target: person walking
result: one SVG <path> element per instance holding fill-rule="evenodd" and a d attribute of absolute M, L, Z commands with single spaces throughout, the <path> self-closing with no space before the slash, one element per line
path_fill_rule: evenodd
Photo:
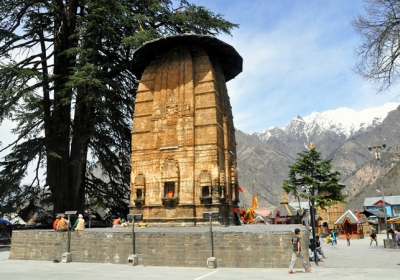
<path fill-rule="evenodd" d="M 312 269 L 308 266 L 307 262 L 304 258 L 301 253 L 301 244 L 300 229 L 296 227 L 295 232 L 295 236 L 293 236 L 291 240 L 291 244 L 293 245 L 293 251 L 291 260 L 289 268 L 289 274 L 294 274 L 293 269 L 294 265 L 299 257 L 301 261 L 306 273 L 310 273 Z"/>
<path fill-rule="evenodd" d="M 372 232 L 370 236 L 370 241 L 371 239 L 370 244 L 371 247 L 372 242 L 375 241 L 377 247 L 378 245 L 377 240 L 377 236 L 374 230 L 372 230 Z"/>
<path fill-rule="evenodd" d="M 337 244 L 336 241 L 336 236 L 334 231 L 332 231 L 331 236 L 331 244 L 332 246 L 336 244 Z"/>
<path fill-rule="evenodd" d="M 350 242 L 351 236 L 349 232 L 346 234 L 347 245 L 350 246 Z"/>
<path fill-rule="evenodd" d="M 337 240 L 339 237 L 339 236 L 338 232 L 334 229 L 332 232 L 332 234 L 334 237 L 334 241 L 337 246 Z"/>

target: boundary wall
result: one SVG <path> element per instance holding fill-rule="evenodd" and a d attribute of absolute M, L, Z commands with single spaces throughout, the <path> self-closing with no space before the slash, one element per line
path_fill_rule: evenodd
<path fill-rule="evenodd" d="M 213 227 L 214 256 L 217 260 L 217 267 L 258 268 L 285 268 L 289 266 L 292 253 L 291 238 L 296 227 L 292 225 L 246 225 L 248 226 Z M 209 227 L 175 228 L 135 228 L 135 252 L 138 257 L 138 265 L 151 266 L 197 267 L 207 267 L 207 258 L 211 257 L 211 243 Z M 71 232 L 70 254 L 73 262 L 128 264 L 128 258 L 132 253 L 133 249 L 131 229 L 94 228 L 83 231 Z M 48 230 L 20 230 L 13 232 L 10 254 L 10 259 L 48 261 L 61 260 L 63 253 L 67 252 L 67 233 Z M 298 226 L 302 231 L 302 249 L 304 258 L 308 258 L 306 232 L 303 227 Z M 295 267 L 302 267 L 299 260 Z"/>

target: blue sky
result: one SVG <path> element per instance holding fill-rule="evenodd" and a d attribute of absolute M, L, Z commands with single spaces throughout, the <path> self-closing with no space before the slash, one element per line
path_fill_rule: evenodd
<path fill-rule="evenodd" d="M 226 35 L 218 37 L 234 47 L 244 59 L 243 72 L 227 84 L 233 110 L 235 127 L 247 133 L 262 131 L 271 126 L 282 127 L 297 115 L 304 117 L 309 115 L 314 111 L 320 112 L 345 107 L 358 110 L 379 106 L 393 100 L 400 101 L 397 96 L 400 91 L 400 85 L 393 86 L 387 93 L 377 95 L 375 87 L 364 80 L 353 71 L 356 61 L 353 50 L 360 42 L 360 38 L 354 31 L 350 22 L 357 14 L 365 12 L 363 0 L 189 0 L 190 3 L 204 6 L 216 13 L 223 14 L 227 20 L 239 24 L 239 28 L 233 30 L 231 37 Z M 3 145 L 9 143 L 13 137 L 8 133 L 14 125 L 6 120 L 0 127 Z"/>
<path fill-rule="evenodd" d="M 232 36 L 219 36 L 220 39 L 233 46 L 243 58 L 243 72 L 227 84 L 233 110 L 235 128 L 248 133 L 262 131 L 271 126 L 282 127 L 297 115 L 304 117 L 315 111 L 319 112 L 343 107 L 347 107 L 358 111 L 364 109 L 381 105 L 391 101 L 399 101 L 397 97 L 400 87 L 396 85 L 383 94 L 377 94 L 376 86 L 364 80 L 354 72 L 356 61 L 354 51 L 362 39 L 355 32 L 350 22 L 359 14 L 364 14 L 364 2 L 360 0 L 216 0 L 188 0 L 194 4 L 204 6 L 216 13 L 223 14 L 224 18 L 241 26 L 232 32 Z"/>

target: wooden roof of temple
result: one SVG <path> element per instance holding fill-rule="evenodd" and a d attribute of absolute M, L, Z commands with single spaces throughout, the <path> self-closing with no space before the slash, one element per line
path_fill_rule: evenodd
<path fill-rule="evenodd" d="M 149 64 L 155 57 L 168 51 L 172 48 L 179 45 L 200 46 L 206 51 L 209 56 L 218 61 L 222 68 L 225 78 L 225 82 L 226 82 L 236 77 L 242 70 L 243 59 L 232 46 L 216 38 L 211 36 L 191 34 L 185 34 L 181 35 L 176 35 L 159 38 L 145 43 L 138 49 L 134 52 L 130 68 L 134 75 L 140 80 L 142 73 Z"/>
<path fill-rule="evenodd" d="M 357 216 L 350 210 L 348 210 L 333 224 L 342 224 L 347 220 L 348 220 L 350 224 L 359 224 L 364 223 L 364 220 L 358 220 Z"/>
<path fill-rule="evenodd" d="M 283 192 L 282 200 L 281 201 L 279 205 L 272 211 L 271 212 L 269 216 L 270 218 L 283 217 L 287 217 L 294 216 L 298 215 L 298 211 L 293 207 L 289 205 L 286 196 L 287 196 L 286 192 Z"/>

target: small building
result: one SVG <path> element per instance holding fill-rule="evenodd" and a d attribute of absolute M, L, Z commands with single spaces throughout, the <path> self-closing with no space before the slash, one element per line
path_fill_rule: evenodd
<path fill-rule="evenodd" d="M 364 221 L 362 220 L 354 214 L 351 210 L 347 210 L 334 224 L 336 225 L 334 226 L 340 226 L 341 230 L 340 229 L 339 234 L 343 233 L 341 234 L 347 235 L 347 232 L 351 234 L 352 238 L 360 239 L 364 238 L 363 227 L 363 225 Z"/>
<path fill-rule="evenodd" d="M 364 210 L 363 213 L 368 219 L 369 224 L 378 232 L 386 231 L 385 222 L 385 213 L 379 210 Z M 387 216 L 387 220 L 389 220 L 391 216 Z"/>
<path fill-rule="evenodd" d="M 268 217 L 268 222 L 271 224 L 300 224 L 301 222 L 302 217 L 300 214 L 300 212 L 290 205 L 289 204 L 286 198 L 286 192 L 284 192 L 282 199 L 279 205 L 272 211 L 271 212 Z"/>
<path fill-rule="evenodd" d="M 363 205 L 365 210 L 381 210 L 382 213 L 384 207 L 388 217 L 391 217 L 400 216 L 400 196 L 384 196 L 385 204 L 384 206 L 383 203 L 382 197 L 368 197 L 364 199 L 364 205 Z"/>

